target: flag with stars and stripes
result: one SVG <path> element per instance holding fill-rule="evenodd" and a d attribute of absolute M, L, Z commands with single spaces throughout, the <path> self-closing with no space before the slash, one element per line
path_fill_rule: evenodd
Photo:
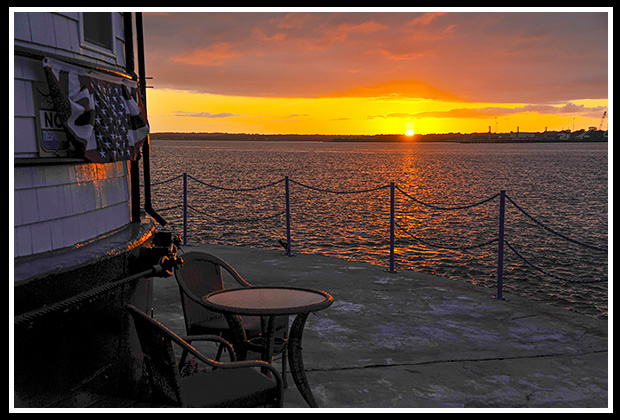
<path fill-rule="evenodd" d="M 51 97 L 55 108 L 71 138 L 76 154 L 92 162 L 110 162 L 122 160 L 136 160 L 139 156 L 139 149 L 149 133 L 149 126 L 141 104 L 140 96 L 137 92 L 137 83 L 133 80 L 86 69 L 46 57 L 43 63 Z"/>

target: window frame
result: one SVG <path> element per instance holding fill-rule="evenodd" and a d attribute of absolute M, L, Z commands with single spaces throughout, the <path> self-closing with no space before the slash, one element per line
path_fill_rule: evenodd
<path fill-rule="evenodd" d="M 90 50 L 114 59 L 116 62 L 116 39 L 118 35 L 114 19 L 114 13 L 110 12 L 79 12 L 79 19 L 80 45 L 82 48 Z M 106 13 L 110 19 L 110 43 L 111 47 L 109 48 L 98 43 L 93 42 L 86 39 L 85 28 L 84 29 L 85 21 L 84 13 Z"/>

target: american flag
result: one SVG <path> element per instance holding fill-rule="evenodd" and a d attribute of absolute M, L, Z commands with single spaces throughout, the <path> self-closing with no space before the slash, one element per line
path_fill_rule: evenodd
<path fill-rule="evenodd" d="M 139 149 L 149 133 L 148 123 L 140 103 L 136 82 L 128 79 L 118 78 L 101 73 L 91 71 L 69 64 L 46 58 L 43 63 L 53 103 L 73 143 L 77 154 L 92 162 L 111 162 L 121 160 L 136 160 L 139 156 Z"/>

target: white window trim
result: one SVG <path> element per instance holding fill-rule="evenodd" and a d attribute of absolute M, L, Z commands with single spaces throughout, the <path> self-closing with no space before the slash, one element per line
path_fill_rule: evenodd
<path fill-rule="evenodd" d="M 111 50 L 95 44 L 89 42 L 84 39 L 84 23 L 83 12 L 79 12 L 79 25 L 80 47 L 109 57 L 115 60 L 117 59 L 116 52 L 116 40 L 117 36 L 118 36 L 114 19 L 113 13 L 110 13 L 112 18 L 112 34 L 111 32 L 112 40 L 111 38 L 112 49 Z"/>

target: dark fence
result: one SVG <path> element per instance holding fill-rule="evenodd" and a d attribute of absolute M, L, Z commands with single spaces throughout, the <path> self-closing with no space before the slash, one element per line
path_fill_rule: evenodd
<path fill-rule="evenodd" d="M 607 248 L 593 245 L 568 236 L 559 232 L 538 220 L 523 208 L 503 190 L 481 201 L 454 206 L 445 206 L 423 202 L 401 188 L 393 182 L 385 185 L 368 189 L 352 190 L 335 190 L 319 188 L 301 183 L 292 179 L 287 176 L 280 180 L 259 186 L 246 188 L 232 188 L 213 185 L 198 179 L 184 172 L 183 174 L 153 184 L 153 186 L 164 184 L 182 178 L 183 182 L 183 196 L 182 203 L 173 205 L 158 211 L 164 211 L 182 207 L 183 244 L 187 244 L 190 211 L 226 223 L 258 222 L 284 216 L 286 221 L 286 255 L 293 256 L 292 224 L 290 198 L 291 185 L 325 194 L 363 194 L 385 189 L 389 191 L 390 208 L 388 272 L 395 272 L 396 261 L 395 256 L 396 228 L 408 236 L 421 243 L 434 248 L 462 251 L 488 246 L 497 243 L 497 288 L 496 299 L 503 299 L 503 275 L 504 245 L 509 249 L 528 266 L 541 273 L 559 280 L 575 283 L 590 283 L 607 281 L 606 278 L 584 280 L 566 278 L 541 267 L 524 257 L 514 244 L 505 238 L 505 215 L 507 202 L 512 205 L 518 210 L 547 232 L 571 243 L 600 252 L 608 252 Z M 477 207 L 499 199 L 497 233 L 495 237 L 480 243 L 456 247 L 433 242 L 420 238 L 396 221 L 396 211 L 397 191 L 405 198 L 430 209 L 442 211 L 465 210 Z M 196 208 L 189 204 L 188 189 L 188 184 L 190 180 L 208 189 L 234 192 L 245 192 L 256 191 L 275 186 L 279 184 L 284 184 L 284 192 L 285 210 L 270 215 L 254 218 L 231 219 L 207 213 Z"/>

